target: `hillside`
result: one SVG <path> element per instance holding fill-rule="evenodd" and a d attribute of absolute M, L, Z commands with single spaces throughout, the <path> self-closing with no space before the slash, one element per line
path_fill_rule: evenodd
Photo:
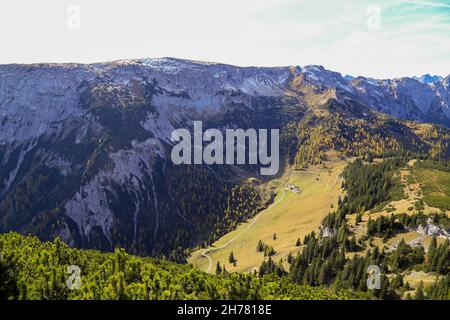
<path fill-rule="evenodd" d="M 70 248 L 58 239 L 44 243 L 31 236 L 25 237 L 15 233 L 0 234 L 0 299 L 42 299 L 47 300 L 76 299 L 91 300 L 106 299 L 110 300 L 125 299 L 150 300 L 234 299 L 356 299 L 364 296 L 348 292 L 336 292 L 326 289 L 319 289 L 298 285 L 287 279 L 271 276 L 260 278 L 254 276 L 241 274 L 225 274 L 214 276 L 203 273 L 188 265 L 181 265 L 166 261 L 129 255 L 122 249 L 116 249 L 114 253 L 103 253 L 91 250 L 81 250 Z M 70 290 L 65 282 L 72 281 L 76 284 L 76 278 L 71 280 L 72 273 L 67 273 L 68 265 L 77 265 L 80 269 L 80 283 L 79 289 Z"/>
<path fill-rule="evenodd" d="M 450 194 L 445 191 L 447 187 L 448 161 L 439 161 L 410 159 L 406 157 L 396 156 L 383 159 L 373 159 L 368 156 L 369 161 L 356 160 L 347 164 L 344 170 L 338 170 L 343 180 L 341 195 L 336 204 L 330 208 L 329 203 L 314 186 L 327 181 L 324 172 L 310 180 L 302 179 L 301 191 L 307 193 L 312 190 L 310 202 L 307 195 L 295 194 L 288 188 L 291 197 L 280 196 L 279 201 L 254 223 L 250 229 L 245 223 L 235 231 L 216 242 L 211 248 L 194 253 L 192 261 L 209 272 L 206 256 L 210 257 L 214 263 L 221 261 L 227 269 L 248 272 L 258 271 L 259 275 L 275 274 L 292 279 L 296 282 L 316 286 L 327 286 L 364 291 L 383 299 L 409 299 L 420 296 L 420 292 L 430 299 L 448 299 L 450 290 L 449 262 L 450 254 L 450 212 L 447 208 Z M 379 266 L 382 274 L 380 289 L 371 291 L 366 287 L 367 275 L 365 271 L 371 265 Z M 317 210 L 312 221 L 308 219 L 309 202 L 317 205 L 325 204 L 329 214 Z M 321 187 L 322 192 L 332 198 L 334 190 Z M 309 170 L 296 172 L 300 176 Z M 330 163 L 325 162 L 323 167 L 330 167 Z M 261 263 L 259 268 L 255 267 L 256 262 Z M 271 253 L 267 254 L 267 248 L 271 248 Z"/>
<path fill-rule="evenodd" d="M 202 248 L 194 252 L 189 261 L 203 270 L 214 273 L 217 262 L 225 266 L 228 271 L 247 272 L 257 269 L 265 258 L 264 252 L 257 252 L 257 246 L 260 240 L 266 245 L 274 247 L 276 251 L 272 258 L 277 261 L 281 259 L 286 259 L 289 254 L 296 254 L 301 249 L 296 244 L 297 239 L 301 239 L 310 232 L 319 228 L 322 220 L 328 213 L 331 206 L 336 206 L 342 192 L 340 175 L 346 164 L 343 160 L 334 159 L 334 161 L 326 161 L 323 166 L 311 166 L 307 169 L 299 171 L 291 170 L 279 179 L 271 182 L 278 195 L 271 206 L 265 211 L 258 213 L 256 217 L 240 225 L 233 231 L 224 236 L 207 248 Z M 236 263 L 230 263 L 228 257 L 231 251 L 235 255 Z M 211 257 L 211 263 L 205 259 L 204 255 Z M 276 240 L 272 238 L 276 233 Z"/>
<path fill-rule="evenodd" d="M 381 217 L 394 213 L 392 225 L 402 222 L 403 228 L 426 228 L 424 217 L 449 208 L 446 164 L 450 158 L 450 100 L 449 77 L 428 81 L 410 78 L 380 80 L 361 77 L 349 79 L 319 66 L 258 68 L 165 58 L 132 60 L 92 64 L 0 65 L 0 231 L 34 235 L 44 242 L 59 238 L 71 247 L 109 252 L 122 248 L 134 255 L 184 262 L 188 259 L 203 271 L 257 272 L 263 277 L 274 274 L 292 282 L 314 286 L 333 286 L 365 292 L 363 269 L 372 259 L 383 263 L 384 272 L 399 283 L 384 280 L 385 290 L 372 296 L 386 298 L 403 298 L 419 285 L 398 284 L 411 274 L 415 280 L 441 279 L 448 267 L 442 263 L 429 264 L 426 251 L 433 238 L 425 238 L 423 249 L 400 245 L 402 235 L 406 241 L 415 240 L 414 231 L 390 233 Z M 192 129 L 193 121 L 202 121 L 204 129 L 214 128 L 222 132 L 228 128 L 280 129 L 280 171 L 272 177 L 260 176 L 260 165 L 175 165 L 169 156 L 174 144 L 170 134 L 177 128 Z M 409 256 L 402 268 L 390 262 L 399 246 L 398 256 Z M 440 247 L 439 262 L 444 255 L 445 242 L 436 240 Z M 380 224 L 380 231 L 372 231 L 373 223 Z M 414 214 L 413 222 L 404 217 Z M 95 253 L 105 259 L 111 255 Z"/>

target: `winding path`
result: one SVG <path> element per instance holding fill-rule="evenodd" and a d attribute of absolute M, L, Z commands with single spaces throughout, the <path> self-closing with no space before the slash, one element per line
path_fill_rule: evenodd
<path fill-rule="evenodd" d="M 209 263 L 209 265 L 206 272 L 209 273 L 211 269 L 212 265 L 212 260 L 210 256 L 207 254 L 209 253 L 220 250 L 225 248 L 231 243 L 239 237 L 245 233 L 258 221 L 260 217 L 270 209 L 271 209 L 279 204 L 283 199 L 285 195 L 285 191 L 283 187 L 282 191 L 282 195 L 281 198 L 280 198 L 267 208 L 262 211 L 257 215 L 254 218 L 245 230 L 235 236 L 222 246 L 214 248 L 206 249 L 201 252 L 202 256 L 208 259 Z"/>
<path fill-rule="evenodd" d="M 254 218 L 247 227 L 246 229 L 232 238 L 222 246 L 203 250 L 201 254 L 204 257 L 208 259 L 209 264 L 206 271 L 208 274 L 211 270 L 213 262 L 211 258 L 208 254 L 228 247 L 231 243 L 244 234 L 258 221 L 261 216 L 265 214 L 268 210 L 273 208 L 279 204 L 284 198 L 285 194 L 285 189 L 283 186 L 281 197 L 277 200 L 271 205 L 267 208 L 262 211 L 257 215 Z M 309 174 L 318 176 L 320 178 L 320 174 L 313 172 L 302 171 L 303 174 Z M 287 178 L 284 183 L 281 183 L 281 185 L 285 185 L 289 180 L 292 173 L 292 168 Z M 333 188 L 339 178 L 339 174 L 338 173 L 333 184 Z M 326 179 L 322 179 L 325 183 L 329 191 L 331 188 L 325 180 Z"/>

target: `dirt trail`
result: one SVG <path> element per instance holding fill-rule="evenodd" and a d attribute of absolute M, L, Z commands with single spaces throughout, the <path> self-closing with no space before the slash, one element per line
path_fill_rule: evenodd
<path fill-rule="evenodd" d="M 227 247 L 238 238 L 247 232 L 259 219 L 262 216 L 270 209 L 271 209 L 279 204 L 284 198 L 286 193 L 285 192 L 285 188 L 282 188 L 282 193 L 281 198 L 280 198 L 267 208 L 265 209 L 255 216 L 245 230 L 235 236 L 222 246 L 203 250 L 201 254 L 204 257 L 208 259 L 209 264 L 207 269 L 206 272 L 209 273 L 212 267 L 212 260 L 208 253 L 214 252 L 223 249 Z M 280 185 L 284 186 L 288 182 L 292 172 L 292 168 L 284 182 L 281 182 Z"/>
<path fill-rule="evenodd" d="M 208 273 L 210 272 L 213 265 L 213 262 L 210 254 L 226 248 L 237 239 L 249 231 L 264 214 L 271 209 L 272 209 L 282 202 L 286 194 L 284 186 L 286 186 L 290 179 L 292 172 L 292 168 L 287 177 L 280 182 L 280 186 L 282 186 L 282 192 L 281 197 L 276 200 L 273 204 L 255 216 L 248 226 L 243 231 L 236 235 L 223 245 L 219 247 L 215 247 L 206 249 L 201 252 L 201 255 L 207 259 L 208 259 L 208 267 L 206 271 Z M 337 174 L 331 187 L 327 179 L 328 177 L 324 176 L 328 173 L 323 172 L 307 171 L 303 171 L 300 173 L 316 176 L 326 187 L 329 190 L 334 187 L 340 178 L 340 174 Z M 306 194 L 302 189 L 302 195 Z"/>

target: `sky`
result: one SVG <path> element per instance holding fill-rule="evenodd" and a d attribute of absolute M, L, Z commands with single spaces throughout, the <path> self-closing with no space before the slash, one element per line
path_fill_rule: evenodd
<path fill-rule="evenodd" d="M 0 0 L 0 63 L 73 62 L 86 63 L 138 58 L 171 57 L 226 63 L 243 66 L 276 66 L 317 64 L 345 74 L 384 78 L 427 74 L 450 75 L 450 0 L 219 0 Z"/>

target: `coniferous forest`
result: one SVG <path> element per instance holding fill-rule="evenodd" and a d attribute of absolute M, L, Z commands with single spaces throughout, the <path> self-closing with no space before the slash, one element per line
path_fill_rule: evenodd
<path fill-rule="evenodd" d="M 291 259 L 289 270 L 285 271 L 283 267 L 270 260 L 261 264 L 259 271 L 259 275 L 275 274 L 292 279 L 296 283 L 318 287 L 331 287 L 339 290 L 344 288 L 366 293 L 374 298 L 385 299 L 450 299 L 450 247 L 448 238 L 439 244 L 434 236 L 426 253 L 422 245 L 409 245 L 402 239 L 395 248 L 389 251 L 371 245 L 375 235 L 386 240 L 396 235 L 429 223 L 440 226 L 448 231 L 449 219 L 447 213 L 437 213 L 425 216 L 421 210 L 415 214 L 393 214 L 389 217 L 381 216 L 373 220 L 369 217 L 366 234 L 357 240 L 348 223 L 348 216 L 357 213 L 357 222 L 361 211 L 369 210 L 395 197 L 396 191 L 396 183 L 393 171 L 406 163 L 407 158 L 400 157 L 386 160 L 379 164 L 365 163 L 360 158 L 347 166 L 343 174 L 345 181 L 343 187 L 347 192 L 343 200 L 339 200 L 338 208 L 322 221 L 322 230 L 327 230 L 326 235 L 313 232 L 303 238 L 303 251 Z M 413 271 L 434 272 L 436 282 L 424 290 L 422 283 L 417 289 L 414 295 L 410 293 L 411 287 L 404 279 L 404 274 Z M 379 289 L 372 290 L 368 289 L 368 268 L 373 265 L 380 266 L 381 280 Z"/>
<path fill-rule="evenodd" d="M 450 246 L 448 240 L 438 242 L 434 236 L 426 252 L 423 246 L 411 246 L 403 240 L 392 250 L 387 251 L 371 244 L 374 237 L 381 237 L 385 240 L 407 231 L 429 223 L 440 225 L 446 230 L 450 224 L 450 218 L 443 212 L 425 216 L 421 210 L 413 214 L 393 214 L 372 219 L 369 215 L 366 234 L 357 239 L 348 223 L 349 216 L 357 214 L 356 223 L 361 221 L 360 212 L 374 208 L 396 197 L 396 179 L 393 172 L 407 162 L 408 158 L 398 157 L 378 163 L 369 162 L 359 159 L 348 165 L 343 173 L 345 195 L 338 203 L 338 208 L 323 219 L 320 233 L 312 232 L 295 243 L 303 249 L 296 255 L 287 257 L 288 267 L 280 260 L 276 262 L 273 258 L 275 250 L 260 240 L 256 247 L 256 252 L 264 252 L 265 259 L 256 273 L 228 273 L 225 267 L 218 264 L 214 275 L 205 273 L 188 264 L 179 264 L 167 260 L 133 256 L 119 248 L 109 253 L 71 248 L 58 238 L 50 242 L 42 242 L 32 236 L 25 236 L 12 232 L 0 235 L 0 299 L 150 299 L 154 300 L 169 299 L 450 299 Z M 434 284 L 425 288 L 422 284 L 412 293 L 411 285 L 404 279 L 406 273 L 411 271 L 431 272 L 437 276 Z M 369 275 L 366 271 L 373 265 L 380 266 L 381 280 L 379 288 L 369 289 L 367 285 Z M 228 258 L 230 263 L 237 263 L 232 251 Z M 74 273 L 70 266 L 75 266 L 78 271 Z M 278 238 L 274 232 L 273 241 Z M 79 280 L 79 287 L 73 288 Z"/>
<path fill-rule="evenodd" d="M 224 270 L 219 275 L 212 275 L 202 272 L 190 265 L 184 265 L 164 260 L 137 257 L 128 254 L 122 249 L 117 249 L 112 253 L 103 253 L 93 250 L 82 250 L 71 248 L 58 239 L 44 243 L 32 236 L 23 236 L 13 232 L 0 235 L 0 300 L 11 299 L 37 299 L 42 300 L 77 299 L 101 299 L 116 300 L 120 299 L 155 300 L 167 300 L 230 299 L 234 300 L 259 299 L 359 299 L 365 296 L 343 290 L 339 291 L 323 288 L 315 288 L 294 283 L 291 279 L 270 275 L 260 277 L 250 274 L 228 273 Z M 78 274 L 67 272 L 70 265 L 80 267 Z M 77 288 L 77 276 L 79 276 L 79 285 Z"/>

